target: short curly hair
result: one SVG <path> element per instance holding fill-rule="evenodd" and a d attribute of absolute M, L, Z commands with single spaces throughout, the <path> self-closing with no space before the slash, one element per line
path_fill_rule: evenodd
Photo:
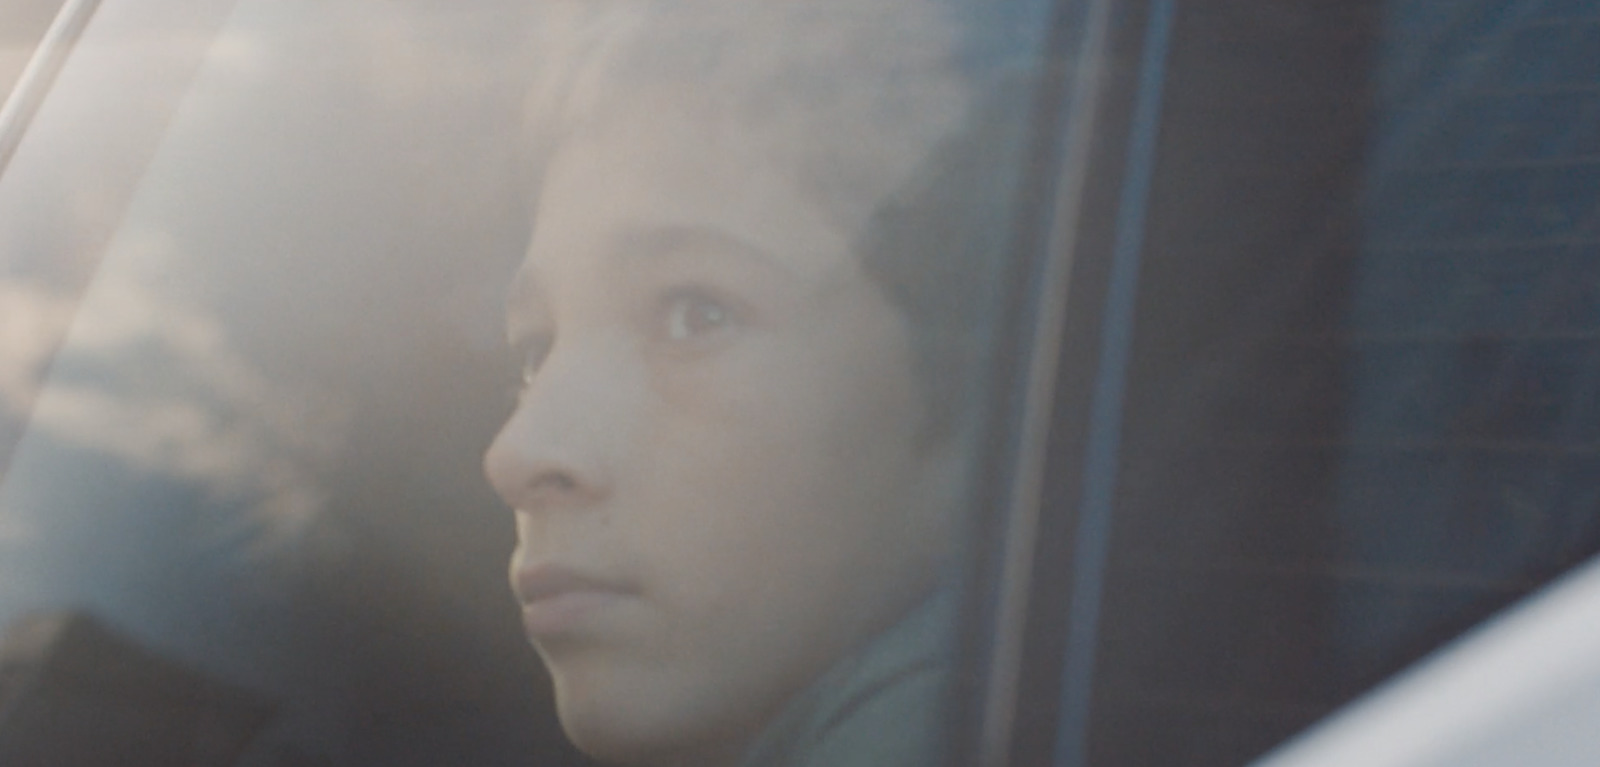
<path fill-rule="evenodd" d="M 529 145 L 536 170 L 571 136 L 644 93 L 698 102 L 763 138 L 762 149 L 795 174 L 799 184 L 842 231 L 855 233 L 855 251 L 866 273 L 909 321 L 932 432 L 947 433 L 969 421 L 1006 233 L 1018 127 L 1016 78 L 1002 66 L 975 66 L 970 22 L 940 0 L 681 0 L 669 4 L 635 0 L 557 0 L 547 6 L 533 42 L 541 62 L 526 105 Z"/>

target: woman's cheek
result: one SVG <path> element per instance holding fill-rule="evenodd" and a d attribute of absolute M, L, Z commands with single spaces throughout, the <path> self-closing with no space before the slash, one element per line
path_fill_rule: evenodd
<path fill-rule="evenodd" d="M 650 371 L 651 385 L 659 400 L 671 413 L 731 429 L 738 429 L 770 421 L 781 413 L 801 389 L 807 388 L 806 377 L 805 350 L 780 333 L 764 330 L 744 330 L 730 342 L 713 349 L 690 351 L 659 349 L 647 354 L 647 366 Z"/>

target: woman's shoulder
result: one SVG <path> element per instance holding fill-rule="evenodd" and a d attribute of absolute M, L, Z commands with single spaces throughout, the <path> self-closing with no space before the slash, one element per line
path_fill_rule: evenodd
<path fill-rule="evenodd" d="M 936 762 L 952 671 L 953 598 L 939 593 L 856 653 L 837 664 L 797 698 L 767 730 L 744 761 L 744 767 L 922 767 Z"/>

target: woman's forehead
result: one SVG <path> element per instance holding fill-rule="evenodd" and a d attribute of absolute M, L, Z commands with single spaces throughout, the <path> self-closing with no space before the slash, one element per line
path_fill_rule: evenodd
<path fill-rule="evenodd" d="M 654 91 L 638 90 L 598 111 L 556 148 L 545 164 L 534 220 L 531 257 L 545 250 L 593 252 L 631 230 L 705 228 L 788 259 L 802 272 L 814 268 L 803 255 L 839 254 L 850 250 L 878 209 L 905 184 L 933 149 L 933 137 L 909 135 L 869 116 L 831 121 L 825 128 L 783 115 L 753 115 L 694 92 L 696 88 L 678 84 Z"/>
<path fill-rule="evenodd" d="M 614 263 L 636 269 L 638 257 L 687 251 L 742 255 L 805 280 L 817 280 L 851 256 L 850 245 L 860 221 L 871 213 L 865 205 L 849 224 L 830 217 L 813 194 L 798 181 L 797 174 L 764 151 L 760 142 L 695 116 L 657 111 L 640 105 L 655 121 L 620 120 L 609 130 L 592 132 L 568 142 L 548 166 L 524 271 L 527 280 L 538 282 L 560 281 L 560 271 Z"/>

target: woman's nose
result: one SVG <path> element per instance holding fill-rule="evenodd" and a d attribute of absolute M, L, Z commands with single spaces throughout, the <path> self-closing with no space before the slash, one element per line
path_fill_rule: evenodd
<path fill-rule="evenodd" d="M 623 380 L 596 356 L 551 355 L 523 393 L 516 408 L 489 447 L 484 458 L 485 473 L 498 494 L 513 509 L 528 512 L 581 507 L 597 502 L 608 492 L 626 412 Z"/>

